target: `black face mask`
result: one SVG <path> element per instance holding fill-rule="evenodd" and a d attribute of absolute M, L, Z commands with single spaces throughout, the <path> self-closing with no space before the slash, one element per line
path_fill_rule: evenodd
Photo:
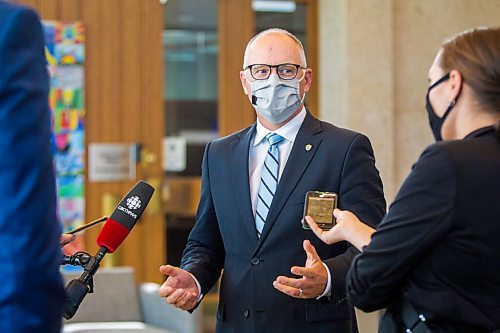
<path fill-rule="evenodd" d="M 441 118 L 437 115 L 433 109 L 429 99 L 429 94 L 432 89 L 450 78 L 450 74 L 448 73 L 441 78 L 429 87 L 427 91 L 426 98 L 426 108 L 428 115 L 431 129 L 433 134 L 436 141 L 442 141 L 441 130 L 443 124 L 445 120 L 456 103 L 456 100 L 450 103 L 444 114 Z"/>

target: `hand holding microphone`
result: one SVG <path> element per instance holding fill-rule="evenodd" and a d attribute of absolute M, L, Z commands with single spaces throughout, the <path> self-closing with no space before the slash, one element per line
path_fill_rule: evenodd
<path fill-rule="evenodd" d="M 93 291 L 93 276 L 99 268 L 100 262 L 106 253 L 113 253 L 124 240 L 137 222 L 144 211 L 154 192 L 154 187 L 143 181 L 139 181 L 120 202 L 111 215 L 106 221 L 97 239 L 97 243 L 100 247 L 95 256 L 90 259 L 84 268 L 84 272 L 79 279 L 71 280 L 66 289 L 67 299 L 63 315 L 64 318 L 69 319 L 73 317 L 86 294 Z"/>
<path fill-rule="evenodd" d="M 75 235 L 71 234 L 61 234 L 60 243 L 61 247 L 63 247 L 68 244 L 75 240 Z"/>
<path fill-rule="evenodd" d="M 61 247 L 63 247 L 68 244 L 75 240 L 76 237 L 75 234 L 88 228 L 100 223 L 104 222 L 109 218 L 105 216 L 76 228 L 69 231 L 63 234 L 61 234 L 60 243 Z"/>

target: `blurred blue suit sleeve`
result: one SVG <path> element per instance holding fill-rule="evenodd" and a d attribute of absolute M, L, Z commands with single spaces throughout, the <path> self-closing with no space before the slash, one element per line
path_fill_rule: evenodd
<path fill-rule="evenodd" d="M 65 295 L 59 270 L 61 255 L 59 240 L 61 229 L 56 219 L 56 202 L 53 164 L 50 149 L 50 114 L 48 104 L 49 81 L 45 62 L 43 33 L 39 19 L 35 12 L 28 8 L 0 1 L 0 150 L 1 154 L 0 161 L 0 332 L 59 332 Z"/>

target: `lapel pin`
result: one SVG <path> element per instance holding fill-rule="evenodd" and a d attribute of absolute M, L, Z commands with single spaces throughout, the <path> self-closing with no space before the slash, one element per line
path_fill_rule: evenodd
<path fill-rule="evenodd" d="M 305 147 L 305 148 L 306 151 L 310 151 L 312 149 L 312 145 L 311 144 L 307 144 Z"/>

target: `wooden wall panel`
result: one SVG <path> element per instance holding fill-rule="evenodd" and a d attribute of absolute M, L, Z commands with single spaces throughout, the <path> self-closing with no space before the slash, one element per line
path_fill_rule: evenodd
<path fill-rule="evenodd" d="M 31 7 L 37 9 L 38 7 L 38 0 L 23 0 L 22 2 L 23 4 Z"/>
<path fill-rule="evenodd" d="M 99 117 L 102 112 L 101 103 L 101 87 L 100 80 L 102 64 L 102 53 L 94 50 L 99 50 L 101 46 L 100 39 L 100 22 L 104 19 L 101 15 L 99 4 L 102 0 L 85 0 L 85 6 L 82 6 L 80 16 L 85 25 L 86 50 L 85 61 L 85 76 L 86 114 L 85 119 L 86 129 L 86 142 L 102 142 L 101 134 L 104 129 Z M 89 183 L 87 180 L 85 189 L 86 197 L 86 214 L 87 220 L 93 220 L 104 215 L 108 215 L 111 213 L 102 211 L 101 203 L 101 196 L 105 187 L 99 183 Z M 85 232 L 86 240 L 86 249 L 90 252 L 95 252 L 98 248 L 95 242 L 100 229 L 98 228 L 92 228 Z"/>
<path fill-rule="evenodd" d="M 140 52 L 145 56 L 145 61 L 142 61 L 140 84 L 141 88 L 142 100 L 141 109 L 143 141 L 144 145 L 143 150 L 144 154 L 141 166 L 141 172 L 144 178 L 148 179 L 159 185 L 162 180 L 157 176 L 162 174 L 161 161 L 161 141 L 152 136 L 146 134 L 164 132 L 163 105 L 163 83 L 164 61 L 162 57 L 150 56 L 151 55 L 163 55 L 162 33 L 163 27 L 163 8 L 158 1 L 148 1 L 141 7 Z M 143 274 L 149 277 L 154 277 L 162 282 L 164 278 L 159 272 L 159 265 L 165 264 L 166 258 L 162 257 L 166 254 L 166 230 L 163 212 L 161 208 L 161 188 L 157 188 L 151 203 L 152 209 L 146 211 L 148 222 L 141 225 L 142 231 L 145 236 L 142 240 L 147 240 L 142 245 L 144 256 Z"/>
<path fill-rule="evenodd" d="M 122 118 L 120 114 L 122 104 L 121 87 L 121 73 L 126 68 L 121 68 L 121 58 L 125 50 L 121 49 L 121 32 L 122 34 L 120 15 L 119 11 L 120 9 L 121 0 L 106 0 L 99 3 L 100 10 L 102 14 L 100 24 L 99 38 L 98 42 L 102 60 L 102 67 L 105 71 L 105 75 L 100 75 L 101 111 L 99 114 L 103 129 L 101 135 L 102 142 L 114 142 L 119 141 L 122 130 Z M 108 184 L 118 190 L 117 184 Z"/>
<path fill-rule="evenodd" d="M 101 54 L 101 70 L 104 70 L 105 75 L 100 75 L 99 79 L 101 88 L 100 91 L 100 111 L 97 116 L 101 124 L 100 142 L 107 143 L 126 143 L 121 140 L 121 134 L 123 131 L 123 119 L 120 114 L 122 105 L 121 86 L 121 72 L 127 69 L 122 68 L 121 57 L 125 51 L 122 47 L 121 42 L 121 34 L 125 32 L 121 28 L 122 19 L 120 15 L 121 0 L 108 0 L 99 2 L 100 15 L 99 30 L 98 49 Z M 107 195 L 119 200 L 126 191 L 122 189 L 122 182 L 111 182 L 102 185 L 102 191 L 101 195 Z M 106 259 L 115 265 L 125 263 L 121 259 L 121 254 L 124 247 L 128 246 L 128 238 L 136 233 L 134 229 L 115 254 Z M 104 211 L 112 207 L 102 207 Z M 127 265 L 133 266 L 133 263 L 126 262 Z M 136 272 L 140 272 L 138 267 Z"/>
<path fill-rule="evenodd" d="M 117 82 L 121 90 L 119 116 L 122 122 L 122 127 L 123 131 L 120 135 L 121 141 L 130 143 L 141 142 L 141 129 L 139 125 L 142 117 L 140 107 L 142 91 L 140 84 L 141 58 L 140 36 L 139 33 L 141 24 L 140 13 L 136 5 L 137 0 L 120 0 L 120 7 L 118 13 L 119 17 L 127 17 L 127 20 L 120 21 L 121 25 L 120 30 L 128 32 L 119 34 L 121 48 L 125 51 L 122 55 L 122 61 L 121 68 L 127 70 L 121 70 L 121 79 Z M 144 250 L 142 238 L 148 236 L 143 234 L 142 222 L 134 228 L 134 232 L 130 234 L 126 241 L 127 246 L 121 247 L 121 261 L 126 262 L 133 266 L 143 274 L 145 267 L 142 258 Z M 121 186 L 123 194 L 136 183 L 135 182 L 123 182 Z M 142 178 L 142 175 L 138 172 L 137 178 Z M 148 224 L 152 222 L 148 219 Z M 141 252 L 136 250 L 141 248 Z"/>
<path fill-rule="evenodd" d="M 59 15 L 58 4 L 59 1 L 65 1 L 63 0 L 38 0 L 38 5 L 37 7 L 42 18 L 46 20 L 54 20 L 59 19 Z M 70 0 L 65 0 L 68 1 L 72 1 Z"/>
<path fill-rule="evenodd" d="M 319 99 L 318 92 L 319 78 L 321 74 L 320 68 L 318 66 L 319 59 L 318 58 L 318 7 L 317 0 L 300 0 L 306 3 L 308 8 L 307 15 L 307 23 L 306 27 L 307 41 L 308 45 L 306 50 L 308 65 L 313 71 L 313 83 L 308 95 L 307 108 L 314 116 L 319 116 Z"/>
<path fill-rule="evenodd" d="M 73 0 L 69 1 L 59 1 L 58 3 L 59 19 L 63 20 L 64 21 L 72 21 L 80 19 L 82 16 L 82 8 L 81 8 L 83 0 Z"/>
<path fill-rule="evenodd" d="M 161 139 L 163 135 L 163 80 L 162 17 L 163 9 L 157 0 L 25 0 L 20 1 L 37 9 L 43 19 L 49 19 L 67 21 L 82 20 L 86 30 L 86 62 L 85 66 L 86 112 L 86 143 L 141 143 L 145 151 L 151 152 L 155 156 L 152 163 L 137 165 L 137 179 L 153 180 L 156 185 L 161 184 L 162 172 L 160 163 L 161 149 Z M 165 228 L 161 204 L 157 200 L 154 212 L 146 210 L 139 224 L 120 247 L 114 261 L 122 265 L 129 265 L 135 267 L 138 280 L 160 282 L 164 280 L 158 271 L 158 267 L 165 262 Z M 91 220 L 112 212 L 103 210 L 103 195 L 111 195 L 119 199 L 137 182 L 90 183 L 86 181 L 86 220 Z M 95 240 L 100 228 L 95 228 L 86 232 L 86 250 L 92 254 L 98 249 Z"/>
<path fill-rule="evenodd" d="M 251 0 L 242 0 L 238 1 L 230 0 L 219 0 L 219 25 L 218 29 L 219 41 L 219 57 L 218 61 L 219 69 L 219 111 L 218 115 L 219 127 L 219 132 L 221 136 L 232 133 L 248 126 L 255 121 L 255 112 L 243 90 L 241 84 L 239 77 L 239 73 L 242 68 L 244 51 L 247 43 L 253 37 L 255 29 L 255 23 L 254 14 L 251 8 Z"/>

